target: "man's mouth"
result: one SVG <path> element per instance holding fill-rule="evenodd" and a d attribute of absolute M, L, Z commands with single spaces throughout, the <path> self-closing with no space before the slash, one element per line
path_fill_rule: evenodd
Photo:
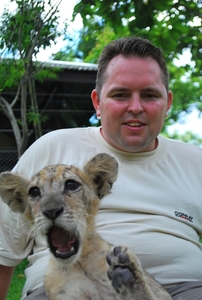
<path fill-rule="evenodd" d="M 67 231 L 62 228 L 56 226 L 52 226 L 54 227 L 51 227 L 47 234 L 48 242 L 50 249 L 54 256 L 63 259 L 67 259 L 71 257 L 77 253 L 79 248 L 79 242 L 78 238 L 73 231 Z"/>
<path fill-rule="evenodd" d="M 134 122 L 130 122 L 125 124 L 131 127 L 141 127 L 144 125 L 142 123 Z"/>

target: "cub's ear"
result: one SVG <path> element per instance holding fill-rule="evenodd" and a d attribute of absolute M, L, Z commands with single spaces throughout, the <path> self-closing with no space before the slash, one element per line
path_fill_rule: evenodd
<path fill-rule="evenodd" d="M 105 153 L 101 153 L 92 158 L 90 161 L 88 161 L 84 167 L 84 171 L 90 179 L 95 189 L 97 196 L 101 199 L 106 195 L 110 193 L 112 186 L 116 179 L 118 174 L 118 163 L 116 159 L 110 155 Z"/>
<path fill-rule="evenodd" d="M 27 188 L 29 183 L 30 182 L 21 176 L 10 172 L 9 172 L 5 172 L 0 174 L 0 195 L 4 203 L 5 202 L 10 207 L 12 211 L 17 212 L 23 213 L 25 211 L 27 200 Z"/>

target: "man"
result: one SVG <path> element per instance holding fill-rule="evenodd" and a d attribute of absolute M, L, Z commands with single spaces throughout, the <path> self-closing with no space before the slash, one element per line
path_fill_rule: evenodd
<path fill-rule="evenodd" d="M 116 157 L 119 163 L 119 176 L 113 187 L 112 193 L 103 200 L 97 220 L 97 230 L 109 242 L 116 244 L 128 244 L 138 256 L 144 268 L 169 290 L 174 299 L 201 299 L 202 291 L 202 247 L 199 240 L 202 235 L 202 149 L 191 145 L 163 138 L 159 135 L 168 111 L 172 103 L 172 93 L 168 89 L 168 74 L 164 58 L 160 50 L 145 39 L 134 37 L 117 40 L 106 46 L 99 60 L 96 89 L 92 91 L 92 99 L 97 115 L 101 120 L 102 127 L 67 129 L 52 132 L 39 139 L 26 151 L 13 171 L 30 178 L 42 168 L 47 165 L 59 163 L 71 164 L 80 167 L 89 159 L 97 153 L 106 152 Z M 42 291 L 44 274 L 49 254 L 46 243 L 42 237 L 38 236 L 34 241 L 29 238 L 27 224 L 23 224 L 20 218 L 1 203 L 0 216 L 1 231 L 0 238 L 0 299 L 5 299 L 14 266 L 18 264 L 23 258 L 29 255 L 30 265 L 26 271 L 27 280 L 23 293 L 24 299 L 46 299 Z M 35 290 L 30 296 L 26 297 L 28 290 Z"/>

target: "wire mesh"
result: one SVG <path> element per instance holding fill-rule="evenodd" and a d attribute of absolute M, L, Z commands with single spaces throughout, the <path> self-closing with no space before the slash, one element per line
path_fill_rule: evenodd
<path fill-rule="evenodd" d="M 0 172 L 9 171 L 14 167 L 18 160 L 18 155 L 17 151 L 13 150 L 0 150 Z"/>

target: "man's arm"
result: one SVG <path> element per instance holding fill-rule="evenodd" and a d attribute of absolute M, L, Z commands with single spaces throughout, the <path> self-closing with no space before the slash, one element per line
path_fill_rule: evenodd
<path fill-rule="evenodd" d="M 6 300 L 6 297 L 8 292 L 12 277 L 15 267 L 8 267 L 1 265 L 0 266 L 0 299 L 2 300 Z"/>

